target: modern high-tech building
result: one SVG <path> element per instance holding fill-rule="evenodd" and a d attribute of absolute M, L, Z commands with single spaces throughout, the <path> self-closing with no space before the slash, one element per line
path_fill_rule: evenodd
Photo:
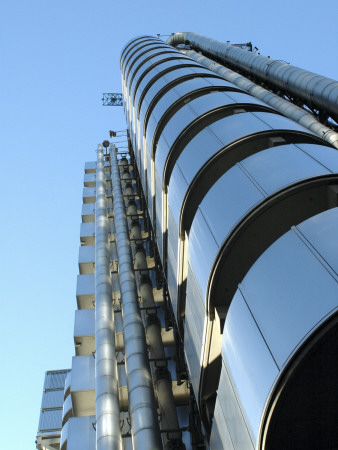
<path fill-rule="evenodd" d="M 224 44 L 193 33 L 175 33 L 166 43 L 149 35 L 135 38 L 124 47 L 121 56 L 122 91 L 127 131 L 110 131 L 111 141 L 98 146 L 96 160 L 85 164 L 79 269 L 74 333 L 75 353 L 65 387 L 60 450 L 163 449 L 338 449 L 338 338 L 337 315 L 338 293 L 338 132 L 338 83 L 253 52 L 251 46 Z"/>

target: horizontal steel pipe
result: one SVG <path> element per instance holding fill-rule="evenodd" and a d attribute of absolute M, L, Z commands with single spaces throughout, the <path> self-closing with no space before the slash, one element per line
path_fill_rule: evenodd
<path fill-rule="evenodd" d="M 277 95 L 252 82 L 252 81 L 236 72 L 223 66 L 193 50 L 183 52 L 188 56 L 206 67 L 221 76 L 226 80 L 234 84 L 247 92 L 251 95 L 259 99 L 275 109 L 287 117 L 293 120 L 313 132 L 336 148 L 338 148 L 338 133 L 318 121 L 314 115 L 304 109 L 299 107 Z"/>
<path fill-rule="evenodd" d="M 175 46 L 182 44 L 188 41 L 195 49 L 200 50 L 208 56 L 215 57 L 226 64 L 230 64 L 248 74 L 268 83 L 276 88 L 280 89 L 287 94 L 301 99 L 306 104 L 311 107 L 317 108 L 326 112 L 337 120 L 338 118 L 338 82 L 334 80 L 313 73 L 288 64 L 284 61 L 280 61 L 247 51 L 235 46 L 228 44 L 191 32 L 174 33 L 168 40 L 169 44 Z"/>

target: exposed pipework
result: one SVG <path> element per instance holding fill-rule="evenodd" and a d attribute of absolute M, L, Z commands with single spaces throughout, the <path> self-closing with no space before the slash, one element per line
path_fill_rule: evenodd
<path fill-rule="evenodd" d="M 134 449 L 162 449 L 157 414 L 157 409 L 147 354 L 147 349 L 144 329 L 139 308 L 137 289 L 133 265 L 130 240 L 124 200 L 121 185 L 120 174 L 115 147 L 111 145 L 110 152 L 114 206 L 114 212 L 117 248 L 119 264 L 119 272 L 121 295 L 121 302 L 123 314 L 123 329 L 129 404 L 129 410 L 131 421 L 131 432 Z"/>
<path fill-rule="evenodd" d="M 110 269 L 109 236 L 109 222 L 107 212 L 106 189 L 106 181 L 104 169 L 103 148 L 99 144 L 97 152 L 95 221 L 95 335 L 96 355 L 95 360 L 96 382 L 96 450 L 116 450 L 121 448 L 120 420 L 117 366 L 115 352 L 115 337 L 114 316 L 112 304 L 112 287 Z"/>
<path fill-rule="evenodd" d="M 216 58 L 226 65 L 229 64 L 262 81 L 290 96 L 301 99 L 308 107 L 318 109 L 325 112 L 337 122 L 338 120 L 338 82 L 333 80 L 293 66 L 283 61 L 280 61 L 247 51 L 235 46 L 228 44 L 191 32 L 174 33 L 168 40 L 168 44 L 175 46 L 189 42 L 195 50 L 202 51 L 206 56 L 210 56 Z"/>
<path fill-rule="evenodd" d="M 154 380 L 161 418 L 161 429 L 174 430 L 163 435 L 165 450 L 173 449 L 177 450 L 186 448 L 182 441 L 182 434 L 179 430 L 179 422 L 172 387 L 172 381 L 165 357 L 165 352 L 161 334 L 161 324 L 158 318 L 153 293 L 152 283 L 148 275 L 148 268 L 145 249 L 142 242 L 142 232 L 140 223 L 137 217 L 138 213 L 136 203 L 131 199 L 128 204 L 127 212 L 129 217 L 135 218 L 130 220 L 131 235 L 135 243 L 135 251 L 134 256 L 137 269 L 141 271 L 143 275 L 140 278 L 140 290 L 143 307 L 145 311 L 144 316 L 146 327 L 146 332 L 149 349 L 149 355 L 153 362 L 151 363 Z M 127 159 L 121 159 L 121 164 L 124 169 L 123 177 L 127 182 L 125 192 L 129 195 L 133 193 L 132 185 L 127 181 L 130 177 Z"/>
<path fill-rule="evenodd" d="M 304 109 L 299 107 L 277 95 L 252 82 L 252 81 L 236 72 L 223 66 L 193 50 L 183 51 L 186 55 L 223 77 L 226 80 L 234 84 L 247 92 L 251 95 L 259 99 L 274 108 L 285 116 L 291 119 L 310 130 L 335 147 L 338 148 L 338 133 L 334 131 L 317 120 L 316 117 Z"/>

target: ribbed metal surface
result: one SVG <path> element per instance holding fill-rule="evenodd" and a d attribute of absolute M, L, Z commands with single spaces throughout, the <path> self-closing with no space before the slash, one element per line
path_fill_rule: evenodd
<path fill-rule="evenodd" d="M 43 432 L 49 430 L 61 430 L 62 422 L 62 408 L 59 409 L 47 410 L 45 410 L 41 411 L 40 417 L 39 428 L 39 432 Z"/>
<path fill-rule="evenodd" d="M 69 370 L 65 370 L 65 371 L 46 372 L 44 385 L 44 389 L 49 389 L 64 388 L 65 380 L 69 372 Z"/>
<path fill-rule="evenodd" d="M 64 389 L 59 389 L 61 390 L 51 390 L 44 392 L 42 403 L 42 408 L 62 407 L 64 394 Z"/>
<path fill-rule="evenodd" d="M 288 94 L 302 99 L 307 105 L 326 111 L 332 116 L 337 118 L 338 114 L 338 83 L 334 80 L 324 77 L 288 64 L 284 61 L 280 61 L 247 51 L 235 46 L 228 44 L 191 32 L 184 32 L 182 33 L 176 33 L 168 39 L 168 44 L 175 45 L 182 44 L 188 41 L 196 48 L 218 58 L 226 63 L 232 64 L 241 69 L 249 74 L 269 83 L 275 87 L 281 89 Z"/>

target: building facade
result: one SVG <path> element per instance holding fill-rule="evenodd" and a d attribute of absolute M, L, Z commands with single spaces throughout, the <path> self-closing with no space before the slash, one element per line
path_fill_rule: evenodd
<path fill-rule="evenodd" d="M 124 47 L 121 56 L 122 91 L 127 132 L 111 132 L 112 141 L 98 146 L 96 162 L 86 163 L 85 170 L 77 294 L 74 335 L 75 354 L 65 393 L 60 449 L 179 449 L 188 448 L 235 449 L 338 448 L 336 425 L 338 360 L 337 355 L 338 241 L 335 235 L 338 223 L 338 143 L 335 125 L 338 115 L 338 83 L 235 46 L 219 43 L 192 33 L 176 33 L 166 43 L 149 35 L 135 38 Z"/>

